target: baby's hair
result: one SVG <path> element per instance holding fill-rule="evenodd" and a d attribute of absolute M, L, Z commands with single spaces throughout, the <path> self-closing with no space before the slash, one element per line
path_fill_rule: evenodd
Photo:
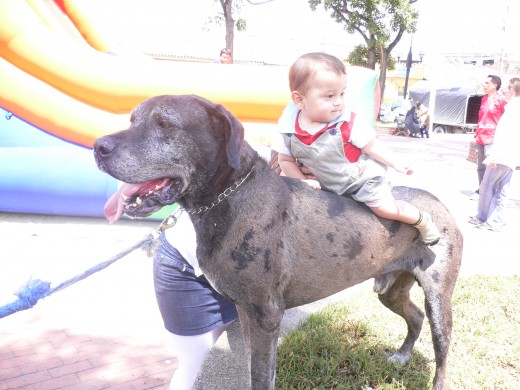
<path fill-rule="evenodd" d="M 289 70 L 289 84 L 291 92 L 296 91 L 303 93 L 307 91 L 309 82 L 318 70 L 327 70 L 332 71 L 339 75 L 346 75 L 346 69 L 344 63 L 336 57 L 322 52 L 315 52 L 302 55 L 292 64 Z"/>

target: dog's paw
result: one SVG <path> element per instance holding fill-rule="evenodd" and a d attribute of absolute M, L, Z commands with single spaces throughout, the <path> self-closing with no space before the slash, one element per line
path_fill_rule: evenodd
<path fill-rule="evenodd" d="M 401 367 L 407 364 L 410 359 L 410 356 L 397 352 L 388 358 L 388 362 L 397 366 Z"/>

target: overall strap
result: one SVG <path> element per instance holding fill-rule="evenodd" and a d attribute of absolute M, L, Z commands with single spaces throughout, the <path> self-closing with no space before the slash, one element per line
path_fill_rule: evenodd
<path fill-rule="evenodd" d="M 361 154 L 361 149 L 360 149 L 351 143 L 350 138 L 351 133 L 356 115 L 353 111 L 351 114 L 350 121 L 341 123 L 340 129 L 342 136 L 344 148 L 344 154 L 348 161 L 352 163 L 357 162 Z"/>
<path fill-rule="evenodd" d="M 357 162 L 362 151 L 350 142 L 350 137 L 356 115 L 354 112 L 351 112 L 351 116 L 349 121 L 339 122 L 330 126 L 325 126 L 315 134 L 312 135 L 308 133 L 299 126 L 298 117 L 296 119 L 295 126 L 296 130 L 295 135 L 299 141 L 308 146 L 312 145 L 321 135 L 327 131 L 331 131 L 334 135 L 338 128 L 339 128 L 342 138 L 345 156 L 350 163 Z"/>

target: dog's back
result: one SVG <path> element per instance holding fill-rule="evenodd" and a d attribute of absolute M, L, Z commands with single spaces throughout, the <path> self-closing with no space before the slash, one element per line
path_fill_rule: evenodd
<path fill-rule="evenodd" d="M 437 198 L 423 190 L 404 187 L 394 188 L 394 194 L 397 199 L 403 199 L 431 213 L 443 235 L 441 242 L 436 246 L 430 247 L 423 244 L 416 229 L 404 223 L 378 218 L 363 204 L 346 197 L 314 189 L 301 181 L 284 177 L 265 171 L 270 169 L 263 162 L 259 164 L 261 171 L 251 179 L 251 183 L 232 199 L 233 226 L 238 231 L 230 236 L 238 240 L 235 244 L 228 242 L 229 248 L 236 248 L 224 255 L 238 260 L 236 265 L 242 275 L 247 274 L 246 267 L 254 266 L 246 261 L 255 249 L 265 252 L 261 273 L 277 281 L 278 289 L 277 294 L 281 294 L 286 308 L 294 307 L 320 299 L 364 281 L 394 271 L 406 271 L 410 273 L 438 262 L 453 261 L 452 268 L 459 270 L 461 254 L 446 258 L 447 248 L 455 255 L 461 246 L 462 236 L 448 210 Z"/>

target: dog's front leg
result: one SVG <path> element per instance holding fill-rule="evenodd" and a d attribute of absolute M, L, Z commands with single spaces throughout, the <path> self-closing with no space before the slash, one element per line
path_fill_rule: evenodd
<path fill-rule="evenodd" d="M 251 340 L 250 333 L 249 318 L 245 310 L 243 310 L 240 306 L 236 306 L 242 331 L 244 341 L 245 355 L 247 362 L 246 361 L 247 367 L 247 389 L 251 388 L 251 345 L 250 338 Z"/>
<path fill-rule="evenodd" d="M 250 355 L 251 388 L 254 390 L 274 390 L 275 381 L 276 359 L 277 342 L 280 328 L 280 324 L 283 316 L 283 311 L 268 314 L 259 312 L 257 308 L 252 314 L 249 310 L 239 309 L 239 314 L 245 341 L 249 347 Z"/>

